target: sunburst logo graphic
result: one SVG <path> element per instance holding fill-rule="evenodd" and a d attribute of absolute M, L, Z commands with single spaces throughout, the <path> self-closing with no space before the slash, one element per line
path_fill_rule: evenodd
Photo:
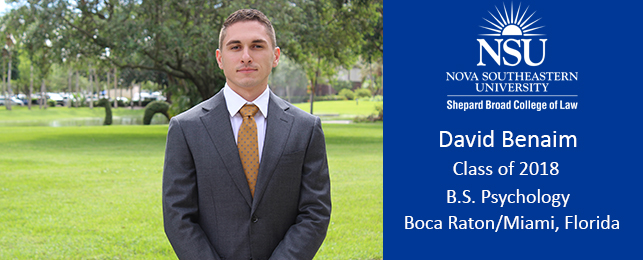
<path fill-rule="evenodd" d="M 490 14 L 496 22 L 495 23 L 485 18 L 482 18 L 497 29 L 481 26 L 479 27 L 495 32 L 491 34 L 479 34 L 483 36 L 541 36 L 545 34 L 539 34 L 527 33 L 541 28 L 545 26 L 542 26 L 531 28 L 534 23 L 538 22 L 541 18 L 536 19 L 532 23 L 530 20 L 536 12 L 535 11 L 525 19 L 525 17 L 528 12 L 529 6 L 524 10 L 521 16 L 520 14 L 521 4 L 519 4 L 517 11 L 513 13 L 514 7 L 512 2 L 509 14 L 505 5 L 503 2 L 504 16 L 496 6 L 495 7 L 500 20 L 489 11 Z"/>

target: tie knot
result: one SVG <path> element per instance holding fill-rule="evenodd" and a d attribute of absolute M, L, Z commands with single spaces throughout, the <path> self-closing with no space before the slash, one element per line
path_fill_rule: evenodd
<path fill-rule="evenodd" d="M 254 117 L 254 116 L 258 111 L 259 110 L 257 106 L 253 104 L 245 104 L 239 111 L 239 112 L 244 118 L 247 117 Z"/>

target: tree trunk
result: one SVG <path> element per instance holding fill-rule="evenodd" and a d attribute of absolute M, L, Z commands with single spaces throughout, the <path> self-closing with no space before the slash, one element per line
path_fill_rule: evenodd
<path fill-rule="evenodd" d="M 311 79 L 310 95 L 309 99 L 310 107 L 310 114 L 313 114 L 313 102 L 314 98 L 315 84 L 313 79 Z"/>
<path fill-rule="evenodd" d="M 119 95 L 116 95 L 116 85 L 114 85 L 114 94 L 112 97 L 110 94 L 110 97 L 114 99 L 114 103 L 113 107 L 116 108 L 118 107 L 118 102 L 115 97 Z M 112 81 L 109 81 L 109 75 L 111 75 L 111 71 L 113 70 L 109 69 L 107 73 L 107 85 L 109 89 L 110 83 Z M 116 77 L 114 77 L 114 81 L 116 81 Z M 114 70 L 116 70 L 115 68 Z"/>
<path fill-rule="evenodd" d="M 310 103 L 310 114 L 313 114 L 313 106 L 314 98 L 316 87 L 320 72 L 320 68 L 321 58 L 318 57 L 318 61 L 317 66 L 314 77 L 315 78 L 311 79 L 311 84 Z"/>
<path fill-rule="evenodd" d="M 30 83 L 27 100 L 28 102 L 28 109 L 31 110 L 32 106 L 32 102 L 31 98 L 33 90 L 33 65 L 31 65 L 30 68 Z"/>
<path fill-rule="evenodd" d="M 142 96 L 141 98 L 142 90 L 142 86 L 139 82 L 139 89 L 138 93 L 139 95 L 138 106 L 141 107 L 142 107 Z"/>
<path fill-rule="evenodd" d="M 11 110 L 11 97 L 12 93 L 11 84 L 11 77 L 12 59 L 12 54 L 10 50 L 9 53 L 9 60 L 7 76 L 8 75 L 7 81 L 7 85 L 8 99 L 9 97 L 7 104 L 8 104 L 7 109 L 10 110 Z"/>
<path fill-rule="evenodd" d="M 68 95 L 69 95 L 71 95 L 73 93 L 72 88 L 72 79 L 73 73 L 70 67 L 68 70 L 68 87 L 67 92 L 68 90 Z M 70 108 L 71 104 L 71 98 L 68 96 L 67 101 L 65 104 L 66 107 L 69 108 Z"/>
<path fill-rule="evenodd" d="M 113 96 L 109 95 L 109 91 L 108 90 L 110 86 L 110 70 L 108 70 L 106 74 L 107 80 L 106 92 L 107 98 L 108 99 L 112 97 Z"/>
<path fill-rule="evenodd" d="M 133 97 L 133 85 L 134 84 L 130 83 L 130 108 L 132 109 L 134 108 Z"/>
<path fill-rule="evenodd" d="M 11 110 L 10 109 L 9 105 L 11 100 L 7 93 L 6 79 L 4 75 L 2 75 L 2 93 L 4 97 L 4 104 L 7 110 Z M 3 72 L 6 68 L 6 65 L 3 61 Z"/>
<path fill-rule="evenodd" d="M 47 109 L 47 108 L 46 91 L 45 79 L 43 77 L 42 81 L 40 95 L 41 96 L 40 101 L 40 109 Z"/>
<path fill-rule="evenodd" d="M 103 97 L 109 100 L 110 97 L 109 93 L 110 81 L 110 76 L 109 69 L 106 74 L 107 81 L 105 85 L 104 84 L 104 89 L 105 93 Z"/>
<path fill-rule="evenodd" d="M 90 65 L 89 74 L 88 72 L 89 76 L 89 108 L 92 109 L 93 109 L 93 81 L 94 79 L 93 74 L 93 70 Z"/>
<path fill-rule="evenodd" d="M 113 107 L 116 108 L 118 107 L 117 98 L 117 91 L 116 87 L 117 87 L 115 83 L 113 87 L 114 88 L 113 91 L 113 97 L 111 98 L 115 99 L 113 101 Z M 115 73 L 115 68 L 113 69 L 114 71 Z M 114 80 L 115 82 L 115 78 L 114 76 Z M 110 74 L 109 72 L 108 75 Z M 109 85 L 109 82 L 108 83 Z"/>
<path fill-rule="evenodd" d="M 75 71 L 76 79 L 76 96 L 77 96 L 79 100 L 75 100 L 77 101 L 74 103 L 74 105 L 77 109 L 79 106 L 81 96 L 80 93 L 79 80 L 79 76 L 78 71 Z"/>
<path fill-rule="evenodd" d="M 163 88 L 165 91 L 166 98 L 166 102 L 170 103 L 171 104 L 172 104 L 172 100 L 171 100 L 173 92 L 172 94 L 172 92 L 167 90 L 167 87 L 163 87 Z"/>

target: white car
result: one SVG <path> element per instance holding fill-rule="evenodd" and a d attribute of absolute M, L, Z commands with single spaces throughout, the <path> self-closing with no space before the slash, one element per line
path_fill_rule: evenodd
<path fill-rule="evenodd" d="M 14 105 L 24 106 L 24 102 L 19 99 L 15 97 L 11 97 L 11 104 Z M 5 105 L 5 97 L 0 96 L 0 105 Z"/>
<path fill-rule="evenodd" d="M 57 105 L 64 105 L 64 100 L 63 96 L 57 93 L 52 93 L 48 92 L 47 95 L 48 99 L 54 100 L 55 101 Z"/>
<path fill-rule="evenodd" d="M 163 96 L 161 92 L 156 91 L 156 92 L 149 93 L 147 92 L 142 92 L 140 95 L 140 97 L 138 93 L 134 93 L 134 95 L 132 99 L 133 102 L 138 102 L 140 98 L 144 101 L 149 101 L 160 100 L 164 101 L 166 100 L 165 96 Z"/>

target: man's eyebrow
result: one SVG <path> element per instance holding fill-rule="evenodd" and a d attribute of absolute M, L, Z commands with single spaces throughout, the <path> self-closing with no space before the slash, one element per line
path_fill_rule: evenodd
<path fill-rule="evenodd" d="M 226 46 L 235 44 L 239 44 L 242 43 L 238 40 L 232 40 L 228 42 L 227 41 Z"/>
<path fill-rule="evenodd" d="M 232 40 L 230 41 L 225 44 L 226 46 L 230 45 L 239 44 L 242 42 L 238 40 Z M 250 43 L 255 43 L 253 44 L 260 43 L 267 44 L 267 41 L 262 39 L 257 39 L 255 40 L 254 40 Z"/>
<path fill-rule="evenodd" d="M 268 42 L 262 39 L 256 39 L 258 40 L 253 40 L 252 43 L 266 43 Z"/>

